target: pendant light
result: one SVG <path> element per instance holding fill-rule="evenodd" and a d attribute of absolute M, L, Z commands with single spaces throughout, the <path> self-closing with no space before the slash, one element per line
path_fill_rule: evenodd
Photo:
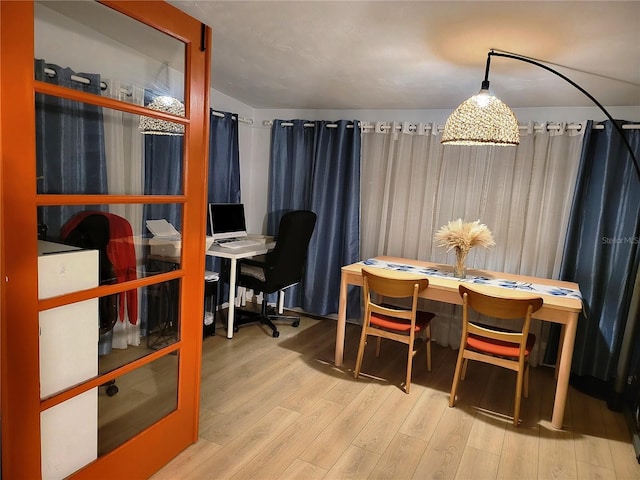
<path fill-rule="evenodd" d="M 640 167 L 631 146 L 618 122 L 614 120 L 610 113 L 586 90 L 564 75 L 550 67 L 532 58 L 509 52 L 491 49 L 488 53 L 484 80 L 482 84 L 480 93 L 463 102 L 450 116 L 445 124 L 441 142 L 446 145 L 489 145 L 514 146 L 519 144 L 518 121 L 509 107 L 494 96 L 489 93 L 489 78 L 490 61 L 492 56 L 508 58 L 528 63 L 544 69 L 558 76 L 576 88 L 591 100 L 607 117 L 621 136 L 628 149 L 637 174 L 640 179 Z"/>
<path fill-rule="evenodd" d="M 515 115 L 509 107 L 489 92 L 489 82 L 488 78 L 490 65 L 491 53 L 487 56 L 485 78 L 482 83 L 480 92 L 462 103 L 450 116 L 446 122 L 442 136 L 441 143 L 451 145 L 487 145 L 516 146 L 520 142 L 518 121 Z"/>
<path fill-rule="evenodd" d="M 146 116 L 140 116 L 139 130 L 142 134 L 151 135 L 168 135 L 179 136 L 184 135 L 185 129 L 183 124 Z M 185 117 L 185 107 L 183 103 L 175 97 L 168 95 L 158 95 L 145 107 L 153 110 L 178 116 Z M 163 71 L 165 74 L 165 82 L 162 90 L 170 91 L 169 84 L 169 63 L 165 63 L 156 78 L 157 81 Z"/>
<path fill-rule="evenodd" d="M 140 119 L 139 129 L 142 134 L 163 135 L 184 135 L 185 129 L 183 124 L 146 116 L 142 116 Z M 158 111 L 184 117 L 185 115 L 185 108 L 184 104 L 174 97 L 164 95 L 154 98 L 152 102 L 147 105 L 147 108 Z"/>

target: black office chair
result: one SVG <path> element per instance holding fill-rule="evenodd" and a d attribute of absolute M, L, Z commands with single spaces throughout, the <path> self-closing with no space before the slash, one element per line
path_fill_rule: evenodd
<path fill-rule="evenodd" d="M 61 233 L 61 239 L 66 244 L 82 248 L 99 250 L 99 284 L 104 285 L 117 283 L 117 278 L 113 264 L 109 258 L 107 251 L 107 247 L 112 236 L 108 215 L 120 222 L 125 224 L 130 228 L 128 221 L 124 218 L 102 212 L 81 212 L 69 220 L 63 227 Z M 98 355 L 102 356 L 108 354 L 111 348 L 110 339 L 107 334 L 113 329 L 118 319 L 118 294 L 111 294 L 99 298 L 99 334 Z M 102 385 L 106 388 L 106 394 L 111 397 L 119 392 L 114 379 Z"/>
<path fill-rule="evenodd" d="M 264 294 L 259 316 L 248 312 L 241 312 L 234 322 L 234 331 L 238 331 L 239 326 L 248 323 L 260 322 L 270 327 L 274 338 L 280 335 L 272 320 L 283 319 L 292 321 L 292 326 L 297 327 L 300 320 L 299 316 L 269 314 L 267 305 L 266 294 L 278 292 L 301 281 L 307 256 L 308 247 L 315 225 L 317 216 L 314 212 L 303 210 L 289 212 L 283 215 L 280 221 L 276 239 L 276 245 L 273 250 L 264 255 L 239 261 L 238 285 Z"/>
<path fill-rule="evenodd" d="M 94 249 L 99 251 L 99 285 L 118 283 L 116 277 L 113 266 L 107 255 L 107 247 L 110 237 L 109 221 L 107 217 L 97 213 L 87 216 L 70 229 L 67 234 L 63 228 L 62 241 L 66 244 L 86 249 Z M 103 335 L 113 329 L 118 318 L 117 299 L 117 293 L 99 298 L 99 334 Z"/>

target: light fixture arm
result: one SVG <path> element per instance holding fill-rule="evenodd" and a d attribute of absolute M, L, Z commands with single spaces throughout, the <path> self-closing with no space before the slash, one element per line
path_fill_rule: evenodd
<path fill-rule="evenodd" d="M 563 79 L 581 92 L 591 100 L 606 116 L 612 123 L 622 138 L 631 156 L 638 177 L 640 180 L 640 167 L 636 158 L 634 152 L 621 127 L 614 119 L 601 103 L 596 100 L 592 95 L 579 85 L 561 73 L 546 65 L 528 57 L 492 49 L 488 53 L 485 75 L 485 79 L 482 84 L 484 89 L 485 83 L 488 89 L 489 82 L 488 77 L 491 57 L 494 56 L 509 58 L 532 64 L 548 71 Z"/>
<path fill-rule="evenodd" d="M 490 85 L 489 79 L 489 75 L 491 58 L 493 50 L 491 50 L 488 55 L 487 58 L 485 72 L 485 76 L 483 81 L 481 85 L 481 90 L 488 90 Z"/>

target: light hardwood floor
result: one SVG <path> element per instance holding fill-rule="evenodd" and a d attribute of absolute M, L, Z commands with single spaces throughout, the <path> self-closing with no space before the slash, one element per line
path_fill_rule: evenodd
<path fill-rule="evenodd" d="M 362 370 L 364 377 L 352 378 L 360 327 L 348 324 L 344 368 L 333 367 L 335 321 L 304 318 L 299 328 L 280 325 L 280 337 L 275 339 L 259 325 L 246 325 L 229 341 L 222 330 L 203 341 L 203 359 L 199 440 L 153 476 L 152 480 L 179 479 L 243 479 L 260 480 L 283 479 L 504 479 L 640 479 L 640 472 L 623 415 L 608 410 L 605 403 L 570 388 L 563 432 L 551 428 L 550 421 L 554 389 L 553 370 L 540 367 L 531 370 L 529 399 L 523 399 L 520 427 L 514 428 L 510 421 L 515 374 L 500 368 L 470 362 L 466 380 L 461 384 L 456 407 L 447 407 L 456 358 L 453 350 L 434 345 L 432 373 L 426 371 L 424 347 L 415 358 L 410 395 L 405 394 L 399 386 L 405 374 L 405 346 L 389 341 L 383 342 L 381 357 L 376 360 L 372 344 L 366 351 Z"/>

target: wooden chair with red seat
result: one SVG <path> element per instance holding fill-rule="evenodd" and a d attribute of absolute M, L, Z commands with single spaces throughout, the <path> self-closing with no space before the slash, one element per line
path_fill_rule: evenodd
<path fill-rule="evenodd" d="M 435 314 L 417 310 L 418 294 L 428 287 L 429 282 L 427 278 L 403 272 L 363 267 L 362 271 L 365 306 L 365 310 L 354 376 L 358 378 L 361 369 L 363 356 L 368 336 L 377 336 L 376 357 L 379 357 L 382 338 L 394 340 L 408 345 L 408 353 L 405 392 L 409 393 L 411 380 L 412 362 L 417 350 L 415 346 L 416 336 L 424 332 L 426 337 L 427 363 L 427 370 L 431 372 L 431 333 L 430 324 Z M 403 299 L 411 299 L 411 305 L 409 309 L 385 303 L 390 299 L 396 300 Z"/>
<path fill-rule="evenodd" d="M 454 406 L 459 380 L 465 378 L 468 360 L 475 360 L 503 367 L 517 372 L 513 426 L 518 425 L 522 392 L 528 398 L 529 355 L 535 344 L 535 335 L 529 333 L 532 313 L 542 308 L 543 300 L 539 297 L 503 297 L 484 293 L 460 284 L 459 292 L 463 300 L 463 318 L 461 342 L 449 402 L 450 407 Z M 521 328 L 514 327 L 513 331 L 479 324 L 470 321 L 470 309 L 486 316 L 501 319 L 518 321 L 523 319 Z"/>

